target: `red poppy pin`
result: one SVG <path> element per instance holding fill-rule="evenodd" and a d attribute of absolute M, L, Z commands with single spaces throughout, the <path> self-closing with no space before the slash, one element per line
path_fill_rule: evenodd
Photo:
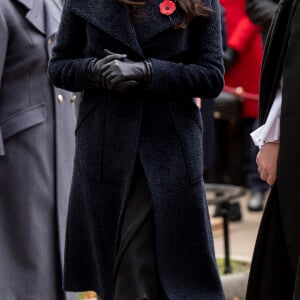
<path fill-rule="evenodd" d="M 161 14 L 163 14 L 169 16 L 174 13 L 175 9 L 176 11 L 176 6 L 174 2 L 170 0 L 162 0 L 164 1 L 160 3 L 159 6 Z"/>

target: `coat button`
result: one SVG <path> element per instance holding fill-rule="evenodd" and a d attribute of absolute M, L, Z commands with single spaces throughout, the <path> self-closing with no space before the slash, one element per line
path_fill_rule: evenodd
<path fill-rule="evenodd" d="M 60 93 L 57 98 L 59 102 L 63 102 L 64 100 L 64 98 Z"/>
<path fill-rule="evenodd" d="M 77 98 L 78 97 L 74 94 L 73 94 L 70 100 L 72 101 L 70 102 L 75 102 Z"/>
<path fill-rule="evenodd" d="M 216 119 L 220 119 L 222 115 L 221 114 L 219 111 L 215 111 L 213 114 L 214 118 Z"/>

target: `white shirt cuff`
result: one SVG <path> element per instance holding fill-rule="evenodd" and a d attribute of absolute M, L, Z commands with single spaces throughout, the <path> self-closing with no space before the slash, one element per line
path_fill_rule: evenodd
<path fill-rule="evenodd" d="M 264 125 L 261 126 L 251 133 L 250 135 L 255 145 L 261 148 L 265 143 L 278 141 L 280 137 L 280 120 L 281 110 L 282 94 L 282 90 L 283 89 L 279 88 L 269 113 L 266 121 Z"/>

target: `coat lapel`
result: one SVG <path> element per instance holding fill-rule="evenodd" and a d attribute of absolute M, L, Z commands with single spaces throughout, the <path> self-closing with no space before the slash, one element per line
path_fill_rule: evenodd
<path fill-rule="evenodd" d="M 26 14 L 26 18 L 40 33 L 45 34 L 46 34 L 45 26 L 44 13 L 44 1 L 38 0 L 15 0 L 15 1 L 20 3 L 28 9 L 27 13 Z"/>
<path fill-rule="evenodd" d="M 151 38 L 164 31 L 174 27 L 175 24 L 183 20 L 183 16 L 182 12 L 178 6 L 175 12 L 169 17 L 160 13 L 159 5 L 163 0 L 153 0 L 152 1 L 148 1 L 145 5 L 141 6 L 139 10 L 139 17 L 136 18 L 135 25 L 135 30 L 138 34 L 139 42 L 143 43 L 151 39 Z"/>
<path fill-rule="evenodd" d="M 70 10 L 98 28 L 130 48 L 137 53 L 143 56 L 143 52 L 140 43 L 149 39 L 155 35 L 165 30 L 174 26 L 173 22 L 177 22 L 182 17 L 178 9 L 172 16 L 173 23 L 169 17 L 161 14 L 159 10 L 159 4 L 162 0 L 155 0 L 141 8 L 143 14 L 145 15 L 133 25 L 130 19 L 130 14 L 128 6 L 116 0 L 70 0 L 67 5 Z"/>
<path fill-rule="evenodd" d="M 45 1 L 45 28 L 47 37 L 51 37 L 58 29 L 62 9 L 62 5 L 60 1 L 58 0 L 49 0 Z"/>

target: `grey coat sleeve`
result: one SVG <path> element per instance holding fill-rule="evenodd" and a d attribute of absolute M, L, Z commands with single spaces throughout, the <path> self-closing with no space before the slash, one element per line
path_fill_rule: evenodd
<path fill-rule="evenodd" d="M 259 26 L 261 26 L 266 30 L 267 30 L 271 22 L 278 4 L 274 1 L 270 0 L 247 0 L 247 13 L 249 17 L 253 23 Z"/>

